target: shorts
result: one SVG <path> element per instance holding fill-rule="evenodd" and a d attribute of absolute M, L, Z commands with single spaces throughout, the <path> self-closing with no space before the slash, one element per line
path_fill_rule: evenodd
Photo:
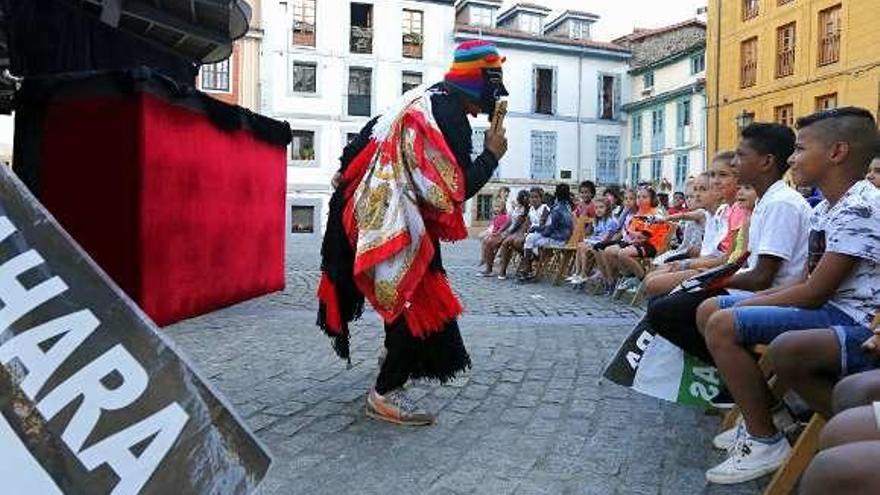
<path fill-rule="evenodd" d="M 835 326 L 831 328 L 837 336 L 841 351 L 841 377 L 872 370 L 880 367 L 880 360 L 872 354 L 866 351 L 862 348 L 862 344 L 871 337 L 873 336 L 873 332 L 868 328 L 860 325 L 854 326 Z"/>
<path fill-rule="evenodd" d="M 749 346 L 761 344 L 769 344 L 778 336 L 788 331 L 827 328 L 835 326 L 857 326 L 858 322 L 841 310 L 828 303 L 817 309 L 808 309 L 793 307 L 771 306 L 751 306 L 733 307 L 738 302 L 754 296 L 747 293 L 721 296 L 716 299 L 720 309 L 732 309 L 734 315 L 736 339 L 742 346 Z"/>
<path fill-rule="evenodd" d="M 877 424 L 878 431 L 880 431 L 880 402 L 874 402 L 873 405 L 875 420 Z"/>
<path fill-rule="evenodd" d="M 541 247 L 564 247 L 567 241 L 556 240 L 542 235 L 538 233 L 531 233 L 526 236 L 524 243 L 524 250 L 531 250 L 537 255 Z"/>

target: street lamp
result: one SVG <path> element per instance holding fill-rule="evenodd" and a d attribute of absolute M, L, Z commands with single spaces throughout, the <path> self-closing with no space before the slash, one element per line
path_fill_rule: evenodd
<path fill-rule="evenodd" d="M 754 113 L 748 111 L 744 109 L 736 116 L 737 129 L 741 130 L 754 122 Z"/>

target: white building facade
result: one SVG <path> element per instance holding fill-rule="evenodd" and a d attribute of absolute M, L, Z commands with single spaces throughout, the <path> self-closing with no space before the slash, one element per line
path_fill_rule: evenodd
<path fill-rule="evenodd" d="M 671 191 L 683 191 L 687 179 L 706 170 L 705 24 L 697 19 L 664 28 L 634 33 L 617 41 L 632 49 L 631 90 L 630 103 L 623 105 L 627 115 L 625 183 L 632 185 L 648 181 L 663 190 L 661 182 L 671 184 Z"/>
<path fill-rule="evenodd" d="M 472 226 L 483 226 L 491 217 L 492 193 L 504 185 L 514 190 L 538 184 L 550 192 L 556 183 L 566 182 L 572 185 L 584 180 L 592 180 L 600 185 L 619 184 L 622 179 L 622 161 L 626 127 L 623 106 L 629 99 L 628 64 L 630 52 L 619 45 L 589 40 L 590 27 L 599 17 L 588 13 L 567 11 L 550 20 L 549 11 L 532 4 L 515 5 L 506 11 L 499 11 L 500 2 L 481 0 L 462 0 L 457 6 L 456 42 L 479 38 L 495 43 L 507 60 L 504 66 L 504 80 L 510 94 L 506 126 L 509 149 L 501 161 L 495 178 L 469 205 L 467 217 Z M 479 152 L 488 120 L 483 117 L 472 121 L 475 152 Z M 487 25 L 493 21 L 497 27 Z"/>
<path fill-rule="evenodd" d="M 290 123 L 295 138 L 288 151 L 288 233 L 321 235 L 326 221 L 327 205 L 332 192 L 329 182 L 339 166 L 339 157 L 350 138 L 358 133 L 371 117 L 389 106 L 408 88 L 441 80 L 452 59 L 454 14 L 453 1 L 427 0 L 276 0 L 263 3 L 263 51 L 261 73 L 262 113 Z"/>

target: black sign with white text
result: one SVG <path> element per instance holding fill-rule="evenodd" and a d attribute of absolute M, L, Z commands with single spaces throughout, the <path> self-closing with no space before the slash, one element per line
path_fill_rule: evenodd
<path fill-rule="evenodd" d="M 4 165 L 0 167 L 0 493 L 12 495 L 88 494 L 129 495 L 247 494 L 253 491 L 267 472 L 271 460 L 265 450 L 201 378 L 195 374 L 154 325 L 65 232 Z M 114 236 L 114 225 L 105 225 L 107 236 Z"/>

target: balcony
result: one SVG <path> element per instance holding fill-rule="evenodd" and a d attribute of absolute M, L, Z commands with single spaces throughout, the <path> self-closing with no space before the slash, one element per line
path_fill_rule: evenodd
<path fill-rule="evenodd" d="M 794 74 L 794 68 L 795 54 L 794 50 L 788 50 L 777 54 L 777 78 L 780 78 L 790 76 Z"/>
<path fill-rule="evenodd" d="M 838 62 L 840 54 L 840 32 L 830 34 L 826 37 L 820 40 L 819 55 L 819 65 L 822 66 Z"/>
<path fill-rule="evenodd" d="M 299 46 L 308 46 L 315 47 L 315 25 L 298 21 L 297 21 L 294 22 L 293 39 L 293 44 Z"/>
<path fill-rule="evenodd" d="M 351 26 L 350 41 L 350 50 L 352 53 L 367 54 L 372 54 L 373 34 L 373 28 L 369 27 Z"/>

